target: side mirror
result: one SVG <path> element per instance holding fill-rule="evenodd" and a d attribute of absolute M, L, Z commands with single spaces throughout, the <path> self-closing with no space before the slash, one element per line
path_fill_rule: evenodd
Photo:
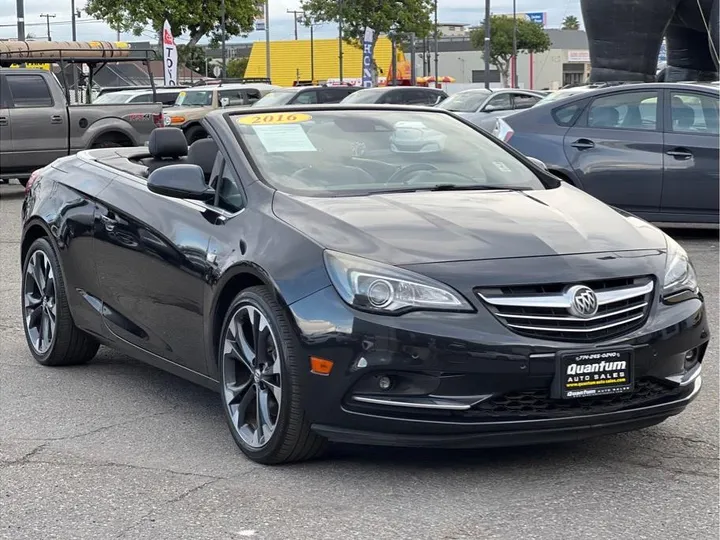
<path fill-rule="evenodd" d="M 486 105 L 486 106 L 482 108 L 481 112 L 494 112 L 500 110 L 500 108 L 493 105 Z"/>
<path fill-rule="evenodd" d="M 526 158 L 538 167 L 548 172 L 548 168 L 546 164 L 542 161 L 536 158 L 528 156 L 526 156 Z"/>
<path fill-rule="evenodd" d="M 149 190 L 160 195 L 176 198 L 206 201 L 214 197 L 215 191 L 206 184 L 204 171 L 200 166 L 192 164 L 169 165 L 155 170 L 148 177 L 147 185 Z"/>
<path fill-rule="evenodd" d="M 223 108 L 226 108 L 229 104 L 230 103 L 230 99 L 226 97 L 223 98 L 222 97 L 220 101 L 222 109 Z"/>

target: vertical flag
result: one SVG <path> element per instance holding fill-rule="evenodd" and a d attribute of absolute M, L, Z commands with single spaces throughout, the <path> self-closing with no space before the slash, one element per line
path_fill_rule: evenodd
<path fill-rule="evenodd" d="M 177 48 L 175 44 L 170 25 L 168 21 L 166 20 L 163 27 L 163 53 L 164 75 L 164 82 L 165 86 L 176 86 L 178 77 L 178 59 Z"/>
<path fill-rule="evenodd" d="M 363 63 L 362 70 L 362 87 L 367 88 L 373 86 L 374 76 L 374 62 L 373 58 L 374 40 L 374 30 L 366 26 L 363 41 L 363 55 L 362 59 Z"/>

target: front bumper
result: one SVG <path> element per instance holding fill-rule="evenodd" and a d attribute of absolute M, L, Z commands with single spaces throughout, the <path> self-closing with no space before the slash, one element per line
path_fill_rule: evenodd
<path fill-rule="evenodd" d="M 681 412 L 697 395 L 701 386 L 701 366 L 710 336 L 702 301 L 696 298 L 673 306 L 657 305 L 642 328 L 614 340 L 589 344 L 568 344 L 519 336 L 484 314 L 416 313 L 393 318 L 362 313 L 349 308 L 330 286 L 290 306 L 304 358 L 315 356 L 334 362 L 330 375 L 318 375 L 301 368 L 303 407 L 313 430 L 334 441 L 383 445 L 439 447 L 479 447 L 517 445 L 569 440 L 637 429 L 653 425 Z M 629 394 L 567 400 L 552 399 L 550 392 L 555 376 L 557 352 L 594 351 L 620 347 L 633 348 L 636 390 Z M 398 383 L 385 392 L 374 383 L 385 374 Z M 687 351 L 696 351 L 691 363 L 686 359 Z"/>

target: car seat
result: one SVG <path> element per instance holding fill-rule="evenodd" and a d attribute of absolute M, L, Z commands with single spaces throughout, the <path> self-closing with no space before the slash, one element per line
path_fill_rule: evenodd
<path fill-rule="evenodd" d="M 189 147 L 186 162 L 200 166 L 205 174 L 206 183 L 209 183 L 218 152 L 218 147 L 216 142 L 210 138 L 205 138 L 195 142 Z"/>
<path fill-rule="evenodd" d="M 184 134 L 181 129 L 173 127 L 155 128 L 151 133 L 148 145 L 148 150 L 152 157 L 140 160 L 141 163 L 147 167 L 146 176 L 160 168 L 168 165 L 184 163 L 188 152 L 188 145 Z"/>

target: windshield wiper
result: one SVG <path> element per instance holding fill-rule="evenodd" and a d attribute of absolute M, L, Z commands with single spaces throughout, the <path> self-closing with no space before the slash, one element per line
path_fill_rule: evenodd
<path fill-rule="evenodd" d="M 373 191 L 372 194 L 405 193 L 409 193 L 425 191 L 526 191 L 529 187 L 515 186 L 504 186 L 474 185 L 451 184 L 439 184 L 421 187 L 414 187 L 395 189 L 390 189 L 379 191 Z"/>

